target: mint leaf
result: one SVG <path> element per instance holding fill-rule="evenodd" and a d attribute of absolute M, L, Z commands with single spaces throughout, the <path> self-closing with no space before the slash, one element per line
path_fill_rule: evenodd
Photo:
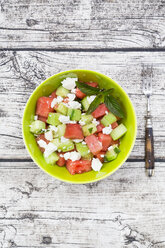
<path fill-rule="evenodd" d="M 124 112 L 121 107 L 120 105 L 117 101 L 113 96 L 109 95 L 110 96 L 105 96 L 105 101 L 104 99 L 105 104 L 110 111 L 111 112 L 115 115 L 121 118 L 125 117 L 124 116 Z"/>
<path fill-rule="evenodd" d="M 97 95 L 95 99 L 93 100 L 88 109 L 86 113 L 86 114 L 90 114 L 98 107 L 102 100 L 102 94 L 98 94 L 100 95 Z"/>
<path fill-rule="evenodd" d="M 113 92 L 114 88 L 113 88 L 106 90 L 102 91 L 103 96 L 106 97 L 104 96 L 108 95 Z"/>
<path fill-rule="evenodd" d="M 95 95 L 97 95 L 100 91 L 100 89 L 98 88 L 93 87 L 88 85 L 84 83 L 78 82 L 76 82 L 77 87 L 85 94 L 88 96 Z"/>

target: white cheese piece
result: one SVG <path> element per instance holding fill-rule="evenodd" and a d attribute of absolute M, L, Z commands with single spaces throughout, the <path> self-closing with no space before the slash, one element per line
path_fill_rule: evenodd
<path fill-rule="evenodd" d="M 86 145 L 86 142 L 84 141 L 81 143 L 84 145 Z"/>
<path fill-rule="evenodd" d="M 38 121 L 38 116 L 36 114 L 34 117 L 35 122 L 37 119 Z"/>
<path fill-rule="evenodd" d="M 93 95 L 91 96 L 87 96 L 87 100 L 89 104 L 91 104 L 95 98 L 96 96 L 97 95 Z"/>
<path fill-rule="evenodd" d="M 73 94 L 68 93 L 67 96 L 69 99 L 69 101 L 74 101 L 76 97 L 76 96 L 77 95 Z"/>
<path fill-rule="evenodd" d="M 100 170 L 103 165 L 98 158 L 93 158 L 92 161 L 92 169 L 95 171 L 100 171 Z"/>
<path fill-rule="evenodd" d="M 51 130 L 55 132 L 59 131 L 58 130 L 58 128 L 54 126 L 50 125 L 49 128 Z"/>
<path fill-rule="evenodd" d="M 64 155 L 62 154 L 58 155 L 61 157 L 64 157 Z"/>
<path fill-rule="evenodd" d="M 99 156 L 103 158 L 104 156 L 104 155 L 103 153 L 102 155 Z"/>
<path fill-rule="evenodd" d="M 92 123 L 96 125 L 96 126 L 100 124 L 101 123 L 94 118 L 92 122 Z"/>
<path fill-rule="evenodd" d="M 61 152 L 61 149 L 58 149 L 58 152 Z"/>
<path fill-rule="evenodd" d="M 83 141 L 83 139 L 73 139 L 72 141 L 76 142 L 74 143 L 79 143 Z"/>
<path fill-rule="evenodd" d="M 46 149 L 47 145 L 47 144 L 44 140 L 40 139 L 42 140 L 38 140 L 37 142 L 40 147 Z"/>
<path fill-rule="evenodd" d="M 75 88 L 76 87 L 76 83 L 75 82 L 79 80 L 76 78 L 69 78 L 69 77 L 65 79 L 61 82 L 63 87 L 69 90 L 71 90 Z"/>
<path fill-rule="evenodd" d="M 66 142 L 70 140 L 68 139 L 63 136 L 61 138 L 61 143 L 65 143 Z"/>
<path fill-rule="evenodd" d="M 57 150 L 57 146 L 56 146 L 52 143 L 50 142 L 46 147 L 46 149 L 45 147 L 44 157 L 48 157 L 50 155 L 55 151 Z"/>
<path fill-rule="evenodd" d="M 46 139 L 50 141 L 53 140 L 53 135 L 52 130 L 51 130 L 47 132 L 46 131 L 44 135 Z"/>
<path fill-rule="evenodd" d="M 67 160 L 69 159 L 73 161 L 79 160 L 81 157 L 80 153 L 79 153 L 75 151 L 71 152 L 68 152 L 64 154 L 64 159 Z"/>
<path fill-rule="evenodd" d="M 59 121 L 64 124 L 66 124 L 70 121 L 70 117 L 68 116 L 60 115 L 59 117 Z"/>
<path fill-rule="evenodd" d="M 108 149 L 108 151 L 113 150 L 113 146 L 110 146 Z"/>
<path fill-rule="evenodd" d="M 76 89 L 73 89 L 72 88 L 71 93 L 76 94 Z"/>
<path fill-rule="evenodd" d="M 107 134 L 107 135 L 111 133 L 112 129 L 111 125 L 109 125 L 109 126 L 102 129 L 103 134 Z"/>
<path fill-rule="evenodd" d="M 54 98 L 51 103 L 51 108 L 54 108 L 55 105 L 63 101 L 63 98 L 61 96 L 57 96 L 57 98 Z"/>
<path fill-rule="evenodd" d="M 68 107 L 74 109 L 81 109 L 81 104 L 77 101 L 69 101 L 67 104 Z"/>
<path fill-rule="evenodd" d="M 75 121 L 71 121 L 69 116 L 60 115 L 59 117 L 59 121 L 64 124 L 74 124 L 77 122 Z"/>
<path fill-rule="evenodd" d="M 108 113 L 108 111 L 105 111 L 106 116 Z"/>
<path fill-rule="evenodd" d="M 85 125 L 85 122 L 80 120 L 79 123 L 82 127 L 83 126 Z"/>

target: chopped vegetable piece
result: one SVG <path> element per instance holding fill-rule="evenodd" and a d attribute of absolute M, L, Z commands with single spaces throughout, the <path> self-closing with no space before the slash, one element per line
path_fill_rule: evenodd
<path fill-rule="evenodd" d="M 104 116 L 106 113 L 107 110 L 109 112 L 108 108 L 106 107 L 104 103 L 100 105 L 96 108 L 96 109 L 92 114 L 92 115 L 94 118 L 98 118 Z"/>
<path fill-rule="evenodd" d="M 54 165 L 59 159 L 59 157 L 56 152 L 54 152 L 47 157 L 45 157 L 45 160 L 47 164 L 49 164 Z"/>
<path fill-rule="evenodd" d="M 65 135 L 64 136 L 65 138 L 74 139 L 82 139 L 84 138 L 81 126 L 78 124 L 67 124 L 66 127 Z"/>
<path fill-rule="evenodd" d="M 111 113 L 108 113 L 108 114 L 104 116 L 101 120 L 101 123 L 106 127 L 115 122 L 116 122 L 117 119 L 116 116 Z"/>
<path fill-rule="evenodd" d="M 127 129 L 124 125 L 124 124 L 121 123 L 119 126 L 112 130 L 114 131 L 111 132 L 111 136 L 113 140 L 116 140 L 123 136 L 127 131 Z"/>
<path fill-rule="evenodd" d="M 55 105 L 55 110 L 60 113 L 64 115 L 67 115 L 68 109 L 63 103 L 58 103 L 60 104 Z"/>
<path fill-rule="evenodd" d="M 36 111 L 36 115 L 43 116 L 41 117 L 45 117 L 47 118 L 49 113 L 54 111 L 53 107 L 52 109 L 51 106 L 52 98 L 46 97 L 42 96 L 44 97 L 40 97 L 37 101 Z"/>
<path fill-rule="evenodd" d="M 95 124 L 91 123 L 92 124 L 88 124 L 82 127 L 83 132 L 84 136 L 88 136 L 98 131 L 97 130 L 97 129 Z"/>
<path fill-rule="evenodd" d="M 102 144 L 102 151 L 106 151 L 111 144 L 112 140 L 112 137 L 109 135 L 108 135 L 102 133 L 98 133 L 98 139 Z"/>
<path fill-rule="evenodd" d="M 58 113 L 49 113 L 47 121 L 47 123 L 53 125 L 53 126 L 57 126 L 62 123 L 59 121 L 60 114 Z"/>
<path fill-rule="evenodd" d="M 79 160 L 75 161 L 67 160 L 66 165 L 67 168 L 71 175 L 78 174 L 79 174 L 90 171 L 92 169 L 91 165 L 91 161 L 89 160 Z"/>
<path fill-rule="evenodd" d="M 58 153 L 59 159 L 56 163 L 57 165 L 61 167 L 65 165 L 66 161 L 66 159 L 65 161 L 63 154 L 64 156 L 64 153 L 60 153 L 62 152 Z"/>
<path fill-rule="evenodd" d="M 44 124 L 46 123 L 39 120 L 35 120 L 37 121 L 33 121 L 30 126 L 30 132 L 35 133 L 33 134 L 37 134 L 41 131 L 43 130 L 41 129 L 45 129 L 46 125 Z"/>
<path fill-rule="evenodd" d="M 93 135 L 87 136 L 85 139 L 85 143 L 86 141 L 87 145 L 92 153 L 95 155 L 99 153 L 102 149 L 102 144 L 95 135 L 91 134 Z"/>
<path fill-rule="evenodd" d="M 69 92 L 70 91 L 62 86 L 61 86 L 59 87 L 58 87 L 56 91 L 56 95 L 63 97 L 66 97 Z"/>

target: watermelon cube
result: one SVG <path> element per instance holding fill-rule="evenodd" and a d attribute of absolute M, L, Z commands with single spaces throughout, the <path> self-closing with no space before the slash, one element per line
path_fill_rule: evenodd
<path fill-rule="evenodd" d="M 104 125 L 100 123 L 101 124 L 98 124 L 96 128 L 97 128 L 97 133 L 101 132 L 104 127 Z"/>
<path fill-rule="evenodd" d="M 102 144 L 95 135 L 89 135 L 91 136 L 87 136 L 85 139 L 85 143 L 86 141 L 87 145 L 92 153 L 95 155 L 97 155 L 102 149 Z"/>
<path fill-rule="evenodd" d="M 107 110 L 109 113 L 109 111 L 105 104 L 104 103 L 100 105 L 99 105 L 92 114 L 94 118 L 98 118 L 104 116 Z"/>
<path fill-rule="evenodd" d="M 64 137 L 70 139 L 82 139 L 84 138 L 81 126 L 78 124 L 68 124 L 67 123 L 65 132 Z"/>
<path fill-rule="evenodd" d="M 102 134 L 104 133 L 99 133 L 98 135 L 98 139 L 102 144 L 102 151 L 107 151 L 108 147 L 111 145 L 112 141 L 112 137 L 110 135 Z"/>
<path fill-rule="evenodd" d="M 96 159 L 97 157 L 103 164 L 104 160 L 104 157 L 106 152 L 102 151 L 100 152 L 96 155 Z"/>
<path fill-rule="evenodd" d="M 41 115 L 39 116 L 46 117 L 47 119 L 49 112 L 53 112 L 55 110 L 52 108 L 51 107 L 52 98 L 48 97 L 43 97 L 45 96 L 41 97 L 37 100 L 36 113 L 36 115 Z"/>
<path fill-rule="evenodd" d="M 66 166 L 71 175 L 78 174 L 79 174 L 90 171 L 92 169 L 91 165 L 91 161 L 89 160 L 76 160 L 78 161 L 67 160 Z"/>
<path fill-rule="evenodd" d="M 58 152 L 59 159 L 56 163 L 57 165 L 61 167 L 65 165 L 66 161 L 64 158 L 64 157 L 59 156 L 65 154 L 61 152 L 59 154 Z"/>

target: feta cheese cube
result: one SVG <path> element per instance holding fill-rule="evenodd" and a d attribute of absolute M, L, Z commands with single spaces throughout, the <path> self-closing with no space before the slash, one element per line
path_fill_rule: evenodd
<path fill-rule="evenodd" d="M 98 158 L 93 158 L 92 161 L 92 169 L 95 171 L 100 171 L 100 169 L 101 169 L 103 165 Z"/>
<path fill-rule="evenodd" d="M 111 133 L 112 129 L 111 125 L 109 125 L 109 126 L 102 129 L 103 134 L 107 134 L 107 135 Z"/>
<path fill-rule="evenodd" d="M 38 120 L 38 116 L 36 114 L 34 117 L 34 120 Z"/>
<path fill-rule="evenodd" d="M 45 136 L 46 139 L 50 141 L 53 140 L 53 135 L 52 130 L 45 132 L 44 136 Z"/>
<path fill-rule="evenodd" d="M 57 150 L 57 146 L 56 146 L 52 143 L 50 142 L 47 146 L 44 153 L 44 157 L 48 157 L 50 155 L 55 151 Z"/>
<path fill-rule="evenodd" d="M 78 81 L 78 78 L 69 78 L 69 77 L 65 79 L 61 82 L 63 87 L 69 90 L 71 90 L 75 88 L 76 87 L 76 83 L 74 82 Z"/>
<path fill-rule="evenodd" d="M 69 159 L 73 161 L 79 160 L 81 157 L 80 153 L 79 153 L 75 151 L 71 152 L 68 152 L 64 154 L 64 159 L 67 160 Z"/>
<path fill-rule="evenodd" d="M 46 149 L 47 145 L 47 144 L 44 140 L 40 139 L 42 140 L 38 140 L 37 142 L 40 147 Z"/>

